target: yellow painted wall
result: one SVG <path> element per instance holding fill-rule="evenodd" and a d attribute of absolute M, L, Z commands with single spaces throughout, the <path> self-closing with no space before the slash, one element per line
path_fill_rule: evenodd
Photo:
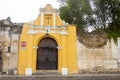
<path fill-rule="evenodd" d="M 45 31 L 46 29 L 47 24 L 46 23 L 44 18 L 44 27 L 39 27 L 40 26 L 41 15 L 38 15 L 38 17 L 34 22 L 34 23 L 35 27 L 31 27 L 30 26 L 28 23 L 25 23 L 23 27 L 22 34 L 20 36 L 19 52 L 18 61 L 18 74 L 25 74 L 26 67 L 27 68 L 32 68 L 32 71 L 33 73 L 36 72 L 36 68 L 37 52 L 37 48 L 35 48 L 39 45 L 38 44 L 41 39 L 45 38 L 45 36 L 47 32 Z M 59 48 L 58 51 L 58 72 L 61 72 L 62 70 L 62 68 L 67 68 L 69 73 L 77 73 L 77 64 L 76 57 L 77 59 L 76 54 L 76 27 L 71 25 L 68 26 L 64 28 L 63 27 L 59 28 L 60 27 L 52 28 L 51 26 L 50 30 L 48 33 L 50 38 L 53 38 L 57 43 Z M 59 16 L 60 15 L 56 15 L 56 26 L 62 26 L 62 21 Z M 26 41 L 26 45 L 25 47 L 21 47 L 21 43 L 22 41 Z M 50 25 L 53 26 L 53 24 L 52 24 L 54 20 L 53 19 L 55 18 L 51 18 L 52 20 L 51 19 Z M 29 33 L 30 30 L 34 31 L 33 32 L 33 33 Z M 44 31 L 42 32 L 38 32 L 34 33 L 36 31 Z M 37 27 L 39 28 L 34 28 Z"/>
<path fill-rule="evenodd" d="M 76 64 L 77 66 L 77 61 L 76 48 L 76 27 L 71 25 L 68 27 L 68 35 L 69 33 L 68 38 L 68 64 L 69 72 L 72 73 L 77 73 L 77 68 Z"/>
<path fill-rule="evenodd" d="M 37 19 L 34 21 L 34 25 L 37 26 L 39 26 L 41 21 L 40 18 L 41 20 L 41 15 L 38 15 Z"/>
<path fill-rule="evenodd" d="M 62 19 L 61 21 L 60 16 L 56 16 L 56 20 L 57 18 L 56 23 L 59 27 L 60 26 L 62 25 Z"/>

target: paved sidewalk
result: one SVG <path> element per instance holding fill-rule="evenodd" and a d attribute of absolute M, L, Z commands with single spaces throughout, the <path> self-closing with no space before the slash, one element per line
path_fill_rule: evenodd
<path fill-rule="evenodd" d="M 65 76 L 59 75 L 52 75 L 48 74 L 50 75 L 34 75 L 30 76 L 16 75 L 0 75 L 0 80 L 120 80 L 120 74 L 86 74 L 72 75 Z"/>

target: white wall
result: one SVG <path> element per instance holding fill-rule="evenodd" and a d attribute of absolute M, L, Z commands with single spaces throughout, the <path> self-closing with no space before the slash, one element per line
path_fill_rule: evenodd
<path fill-rule="evenodd" d="M 118 71 L 120 67 L 119 68 L 120 58 L 120 37 L 118 40 L 118 44 L 117 46 L 112 39 L 111 42 L 109 40 L 106 45 L 100 48 L 88 48 L 86 47 L 81 43 L 77 40 L 77 54 L 78 64 L 78 68 L 80 72 L 114 72 Z"/>

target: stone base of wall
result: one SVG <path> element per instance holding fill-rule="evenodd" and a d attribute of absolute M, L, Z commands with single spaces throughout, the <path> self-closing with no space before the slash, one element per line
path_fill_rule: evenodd
<path fill-rule="evenodd" d="M 106 43 L 108 44 L 100 48 L 88 48 L 86 47 L 81 43 L 77 40 L 77 53 L 78 65 L 78 69 L 80 73 L 85 73 L 83 72 L 90 73 L 107 73 L 120 72 L 120 51 L 119 53 L 120 46 L 117 46 L 113 41 Z"/>
<path fill-rule="evenodd" d="M 4 73 L 8 74 L 6 73 L 12 70 L 16 70 L 17 68 L 17 58 L 18 60 L 17 55 L 19 54 L 15 53 L 3 53 L 2 59 L 3 57 L 2 62 L 3 60 L 3 65 L 2 72 L 6 72 Z"/>

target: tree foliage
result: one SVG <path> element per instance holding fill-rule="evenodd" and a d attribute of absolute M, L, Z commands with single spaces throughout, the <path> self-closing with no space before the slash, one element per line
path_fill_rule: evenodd
<path fill-rule="evenodd" d="M 76 26 L 80 29 L 84 29 L 84 27 L 85 27 L 87 22 L 84 17 L 86 16 L 84 15 L 88 15 L 89 12 L 90 14 L 90 8 L 91 10 L 89 2 L 86 0 L 66 0 L 68 1 L 63 1 L 67 4 L 63 6 L 62 4 L 62 7 L 60 9 L 60 15 L 63 20 L 65 20 L 65 22 L 67 22 L 71 24 L 76 24 Z"/>
<path fill-rule="evenodd" d="M 88 28 L 92 26 L 94 29 L 95 30 L 100 30 L 98 29 L 102 30 L 101 29 L 105 31 L 106 31 L 107 34 L 109 39 L 113 38 L 116 42 L 118 36 L 119 38 L 120 36 L 120 0 L 59 0 L 62 2 L 64 1 L 64 6 L 63 4 L 61 8 L 60 9 L 60 15 L 62 19 L 71 24 L 76 24 L 77 27 L 83 30 L 87 27 Z"/>
<path fill-rule="evenodd" d="M 100 28 L 105 29 L 107 27 L 108 23 L 109 21 L 110 23 L 111 17 L 110 19 L 111 14 L 110 9 L 111 11 L 110 7 L 109 2 L 110 4 L 109 0 L 92 0 L 93 4 L 92 6 L 94 6 L 93 10 L 92 8 L 92 13 L 90 17 L 88 17 L 89 19 L 88 18 L 88 23 L 96 29 L 102 29 Z"/>
<path fill-rule="evenodd" d="M 95 29 L 101 29 L 101 28 L 106 31 L 107 34 L 109 39 L 113 38 L 115 42 L 117 42 L 117 38 L 120 37 L 120 0 L 92 0 L 94 4 L 95 7 L 92 11 L 95 16 L 95 17 L 96 18 L 92 17 L 88 19 L 89 21 L 89 25 L 90 23 L 93 27 L 94 26 Z"/>
<path fill-rule="evenodd" d="M 60 8 L 60 14 L 61 18 L 70 24 L 72 23 L 73 19 L 70 13 L 70 8 L 68 6 L 64 6 Z M 69 13 L 69 14 L 68 15 L 68 13 Z"/>
<path fill-rule="evenodd" d="M 108 0 L 112 3 L 110 3 L 111 12 L 111 16 L 110 16 L 112 20 L 109 24 L 109 26 L 106 30 L 106 31 L 108 34 L 108 38 L 111 38 L 109 39 L 113 38 L 115 42 L 117 42 L 117 38 L 120 37 L 120 0 Z"/>

